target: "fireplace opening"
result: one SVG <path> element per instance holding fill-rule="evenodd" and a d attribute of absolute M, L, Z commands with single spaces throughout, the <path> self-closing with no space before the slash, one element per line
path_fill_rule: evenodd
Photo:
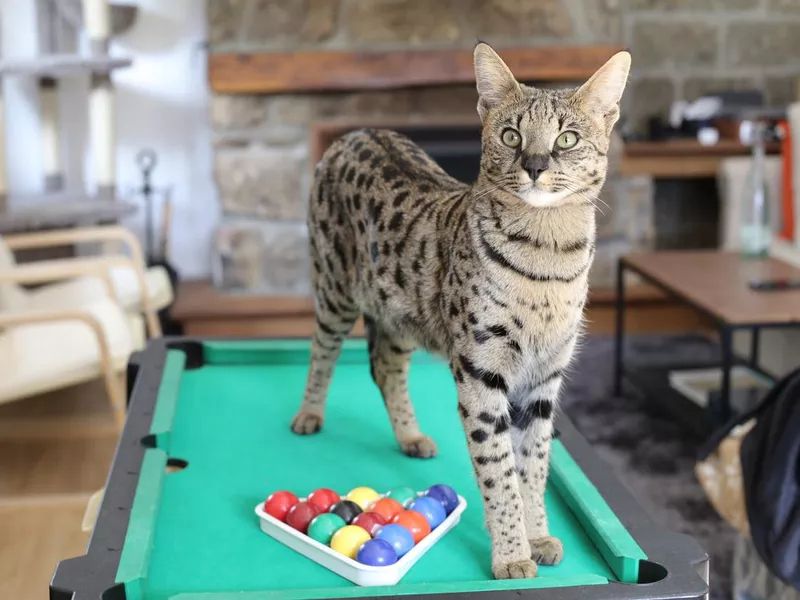
<path fill-rule="evenodd" d="M 421 128 L 410 127 L 398 129 L 417 144 L 452 177 L 469 184 L 473 183 L 477 179 L 479 170 L 481 147 L 481 129 L 477 126 L 434 126 Z"/>

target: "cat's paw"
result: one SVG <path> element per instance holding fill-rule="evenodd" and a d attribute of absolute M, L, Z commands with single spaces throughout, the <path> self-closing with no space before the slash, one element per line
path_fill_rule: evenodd
<path fill-rule="evenodd" d="M 291 426 L 292 431 L 297 434 L 304 435 L 315 434 L 321 430 L 323 420 L 322 416 L 317 414 L 304 412 L 299 412 L 293 419 Z"/>
<path fill-rule="evenodd" d="M 492 569 L 495 579 L 512 579 L 535 578 L 537 575 L 537 565 L 532 559 L 523 559 L 519 560 L 506 562 L 499 562 L 493 565 Z"/>
<path fill-rule="evenodd" d="M 410 457 L 417 458 L 432 458 L 436 456 L 438 452 L 437 446 L 433 439 L 427 436 L 423 435 L 416 438 L 401 441 L 400 443 L 403 453 Z"/>
<path fill-rule="evenodd" d="M 538 565 L 556 565 L 560 563 L 563 558 L 564 552 L 562 542 L 557 538 L 549 536 L 529 541 L 531 549 L 531 557 Z"/>

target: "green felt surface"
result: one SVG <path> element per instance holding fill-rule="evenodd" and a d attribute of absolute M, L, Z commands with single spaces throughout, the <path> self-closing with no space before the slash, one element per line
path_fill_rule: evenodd
<path fill-rule="evenodd" d="M 421 426 L 439 445 L 440 455 L 431 461 L 407 458 L 398 449 L 379 393 L 371 379 L 362 342 L 349 343 L 338 363 L 330 390 L 325 425 L 320 435 L 302 437 L 290 433 L 289 425 L 302 397 L 307 370 L 308 346 L 305 342 L 208 343 L 205 367 L 183 371 L 183 353 L 170 352 L 152 426 L 160 448 L 148 450 L 116 581 L 124 582 L 130 598 L 145 600 L 222 600 L 228 591 L 243 599 L 296 599 L 437 593 L 599 584 L 621 577 L 635 581 L 637 559 L 645 556 L 619 523 L 560 443 L 555 441 L 554 467 L 546 498 L 552 533 L 564 541 L 565 558 L 559 566 L 541 567 L 535 580 L 495 581 L 491 575 L 489 538 L 484 528 L 481 502 L 456 409 L 455 386 L 445 364 L 424 355 L 414 360 L 409 386 Z M 274 490 L 288 489 L 301 496 L 320 486 L 343 492 L 362 484 L 383 491 L 406 484 L 420 490 L 440 481 L 454 487 L 469 503 L 460 523 L 422 558 L 398 585 L 387 588 L 360 588 L 261 533 L 253 508 Z M 189 467 L 178 473 L 164 474 L 167 455 L 188 461 Z M 563 497 L 578 493 L 582 499 Z"/>

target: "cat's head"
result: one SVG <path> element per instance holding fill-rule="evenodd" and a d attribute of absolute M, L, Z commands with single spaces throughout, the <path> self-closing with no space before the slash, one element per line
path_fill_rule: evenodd
<path fill-rule="evenodd" d="M 475 74 L 479 96 L 478 111 L 483 124 L 481 170 L 484 184 L 507 192 L 534 206 L 543 207 L 575 202 L 594 201 L 605 180 L 611 131 L 619 117 L 619 103 L 627 81 L 631 60 L 629 53 L 624 51 L 614 54 L 582 87 L 566 90 L 551 90 L 534 88 L 519 83 L 497 53 L 488 44 L 480 43 L 474 49 Z"/>

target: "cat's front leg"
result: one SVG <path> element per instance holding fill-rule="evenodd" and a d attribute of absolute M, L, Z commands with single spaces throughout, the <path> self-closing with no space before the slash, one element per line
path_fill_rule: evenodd
<path fill-rule="evenodd" d="M 556 565 L 562 560 L 564 552 L 562 543 L 559 539 L 550 535 L 544 497 L 548 477 L 550 449 L 553 432 L 553 421 L 552 414 L 555 402 L 544 398 L 537 398 L 525 403 L 511 405 L 512 438 L 520 488 L 524 506 L 524 521 L 531 549 L 531 556 L 540 565 Z"/>
<path fill-rule="evenodd" d="M 492 549 L 492 569 L 496 579 L 531 578 L 536 576 L 537 566 L 532 558 L 524 521 L 523 503 L 518 484 L 512 441 L 509 429 L 508 405 L 504 381 L 502 376 L 477 366 L 472 360 L 462 356 L 454 361 L 453 368 L 458 387 L 459 409 L 467 440 L 472 463 L 483 498 L 486 525 L 491 539 Z"/>
<path fill-rule="evenodd" d="M 527 381 L 523 381 L 509 392 L 510 427 L 521 494 L 524 502 L 524 519 L 533 558 L 538 564 L 552 565 L 560 563 L 565 553 L 561 541 L 550 534 L 545 504 L 545 493 L 549 470 L 550 452 L 554 429 L 554 417 L 564 375 L 574 352 L 575 340 L 573 335 L 561 350 L 548 360 L 543 361 Z"/>

